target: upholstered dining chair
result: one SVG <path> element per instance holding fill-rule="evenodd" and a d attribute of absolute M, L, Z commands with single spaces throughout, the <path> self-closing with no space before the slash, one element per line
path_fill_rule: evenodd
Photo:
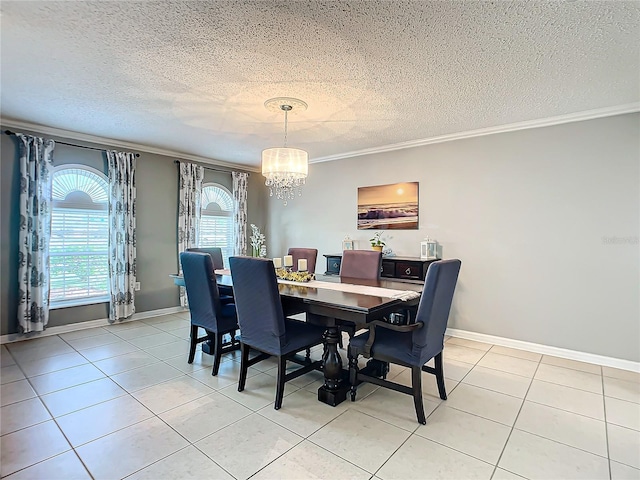
<path fill-rule="evenodd" d="M 315 269 L 318 251 L 317 249 L 307 248 L 288 248 L 288 255 L 291 255 L 293 258 L 293 269 L 297 271 L 298 267 L 298 259 L 307 259 L 307 271 L 312 274 L 315 274 Z"/>
<path fill-rule="evenodd" d="M 369 280 L 375 280 L 379 278 L 381 270 L 382 253 L 374 250 L 344 250 L 342 258 L 340 272 L 340 277 L 345 277 Z"/>
<path fill-rule="evenodd" d="M 443 373 L 442 353 L 444 346 L 444 337 L 461 263 L 458 259 L 436 261 L 429 266 L 422 295 L 419 304 L 415 323 L 399 326 L 380 321 L 370 322 L 368 331 L 351 339 L 348 349 L 351 390 L 351 400 L 355 401 L 358 382 L 368 382 L 413 396 L 418 423 L 426 424 L 426 418 L 424 413 L 421 384 L 423 371 L 435 375 L 440 397 L 443 401 L 447 399 Z M 359 373 L 357 360 L 359 355 L 411 368 L 412 387 Z M 434 367 L 424 365 L 433 358 Z"/>
<path fill-rule="evenodd" d="M 224 269 L 224 262 L 221 248 L 217 247 L 210 247 L 206 248 L 189 248 L 185 250 L 191 252 L 197 252 L 206 253 L 210 255 L 213 262 L 213 266 L 214 270 Z M 223 285 L 219 285 L 218 288 L 220 292 L 221 296 L 221 303 L 229 303 L 233 301 L 233 291 L 232 287 L 227 286 Z"/>
<path fill-rule="evenodd" d="M 298 352 L 323 343 L 324 326 L 322 327 L 288 319 L 284 316 L 274 267 L 271 260 L 247 257 L 231 257 L 229 261 L 233 280 L 238 318 L 241 331 L 240 341 L 241 345 L 241 370 L 238 385 L 238 391 L 243 391 L 246 383 L 248 367 L 272 356 L 277 357 L 278 368 L 276 394 L 274 407 L 277 411 L 282 405 L 285 383 L 313 370 L 320 370 L 321 361 L 312 362 L 309 358 L 299 361 L 293 356 Z M 287 360 L 302 364 L 302 367 L 290 373 L 285 372 Z M 250 350 L 261 352 L 257 357 L 249 359 Z"/>
<path fill-rule="evenodd" d="M 208 253 L 196 252 L 182 252 L 180 256 L 185 284 L 188 297 L 191 321 L 190 348 L 188 363 L 193 363 L 197 344 L 209 339 L 213 348 L 214 362 L 212 372 L 213 376 L 217 375 L 222 354 L 239 348 L 239 343 L 235 338 L 235 333 L 238 328 L 235 303 L 220 303 L 220 295 L 214 272 L 212 257 Z M 199 328 L 204 328 L 206 335 L 202 337 L 198 337 Z M 223 338 L 225 334 L 229 334 L 231 338 L 230 342 L 224 343 Z"/>

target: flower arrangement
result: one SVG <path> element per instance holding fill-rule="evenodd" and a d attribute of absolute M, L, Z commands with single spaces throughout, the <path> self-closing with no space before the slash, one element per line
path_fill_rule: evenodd
<path fill-rule="evenodd" d="M 293 281 L 298 282 L 308 282 L 314 279 L 315 275 L 308 272 L 291 271 L 284 268 L 277 268 L 275 271 L 278 278 L 285 280 Z"/>
<path fill-rule="evenodd" d="M 252 257 L 259 257 L 261 248 L 265 241 L 265 235 L 261 233 L 259 228 L 255 225 L 251 223 L 252 235 L 250 236 L 250 240 L 252 248 Z"/>
<path fill-rule="evenodd" d="M 386 245 L 386 244 L 381 238 L 384 231 L 380 231 L 375 233 L 373 237 L 369 240 L 371 244 L 372 247 L 382 247 Z"/>

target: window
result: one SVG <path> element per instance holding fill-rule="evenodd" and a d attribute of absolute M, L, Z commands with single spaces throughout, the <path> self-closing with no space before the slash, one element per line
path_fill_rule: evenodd
<path fill-rule="evenodd" d="M 55 170 L 52 181 L 53 193 L 50 250 L 50 302 L 52 308 L 109 301 L 108 256 L 108 183 L 104 175 L 93 169 L 79 165 L 66 165 Z"/>
<path fill-rule="evenodd" d="M 202 188 L 201 207 L 201 217 L 198 242 L 198 247 L 217 247 L 221 248 L 225 266 L 228 266 L 228 259 L 233 253 L 233 201 L 232 196 L 229 191 L 220 185 L 216 184 L 207 184 Z"/>

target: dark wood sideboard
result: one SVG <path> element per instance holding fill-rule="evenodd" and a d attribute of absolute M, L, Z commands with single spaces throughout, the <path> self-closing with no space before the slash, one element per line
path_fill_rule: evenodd
<path fill-rule="evenodd" d="M 381 277 L 386 278 L 390 278 L 407 281 L 413 281 L 424 282 L 429 264 L 437 260 L 431 260 L 421 259 L 417 257 L 407 257 L 396 256 L 392 257 L 382 257 L 382 266 Z M 342 254 L 324 254 L 327 264 L 325 275 L 339 275 L 342 257 Z"/>

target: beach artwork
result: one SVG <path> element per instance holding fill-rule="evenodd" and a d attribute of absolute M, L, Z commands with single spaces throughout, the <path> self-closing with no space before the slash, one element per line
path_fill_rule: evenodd
<path fill-rule="evenodd" d="M 411 182 L 358 188 L 358 230 L 379 229 L 418 229 L 418 182 Z"/>

